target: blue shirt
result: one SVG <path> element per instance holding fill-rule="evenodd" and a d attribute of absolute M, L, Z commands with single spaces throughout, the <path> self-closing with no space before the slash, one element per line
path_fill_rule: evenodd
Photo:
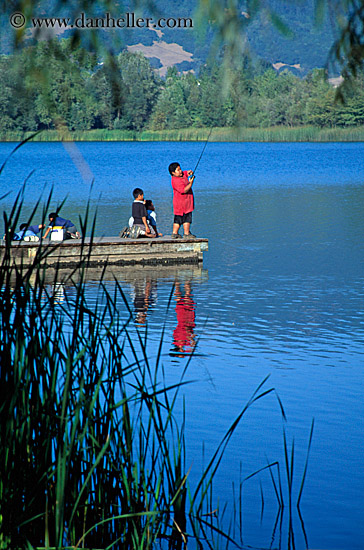
<path fill-rule="evenodd" d="M 25 236 L 33 236 L 40 232 L 40 230 L 39 225 L 31 225 L 33 226 L 28 226 L 27 228 L 15 233 L 14 234 L 13 240 L 23 240 Z"/>
<path fill-rule="evenodd" d="M 156 227 L 156 216 L 155 212 L 151 210 L 147 210 L 147 219 L 153 227 Z"/>
<path fill-rule="evenodd" d="M 75 225 L 69 220 L 67 220 L 61 217 L 57 217 L 50 223 L 50 227 L 56 226 L 60 226 L 66 228 L 72 227 Z"/>

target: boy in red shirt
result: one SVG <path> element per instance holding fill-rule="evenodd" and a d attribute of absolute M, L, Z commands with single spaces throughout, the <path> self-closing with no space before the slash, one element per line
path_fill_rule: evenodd
<path fill-rule="evenodd" d="M 182 238 L 178 232 L 181 225 L 183 225 L 184 233 L 183 238 L 197 238 L 190 231 L 190 226 L 192 222 L 192 212 L 194 209 L 194 198 L 192 190 L 192 187 L 194 179 L 193 171 L 182 171 L 179 163 L 175 162 L 169 165 L 169 172 L 172 176 L 173 200 L 173 206 L 174 218 L 172 238 Z"/>

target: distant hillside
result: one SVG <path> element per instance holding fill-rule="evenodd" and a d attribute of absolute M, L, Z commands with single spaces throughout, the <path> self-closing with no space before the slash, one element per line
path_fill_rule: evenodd
<path fill-rule="evenodd" d="M 212 30 L 207 25 L 204 34 L 199 27 L 196 16 L 197 0 L 155 0 L 154 4 L 156 9 L 152 14 L 147 10 L 135 12 L 135 2 L 122 3 L 114 2 L 111 13 L 112 17 L 122 17 L 126 12 L 135 13 L 139 16 L 151 17 L 155 20 L 159 17 L 169 18 L 188 17 L 193 19 L 194 29 L 142 28 L 138 29 L 98 30 L 98 34 L 107 45 L 113 43 L 116 53 L 127 47 L 132 51 L 141 50 L 151 61 L 153 66 L 159 70 L 162 76 L 166 73 L 168 66 L 176 65 L 179 71 L 193 70 L 197 72 L 200 66 L 206 62 L 214 36 Z M 282 35 L 273 24 L 267 10 L 261 10 L 258 16 L 250 21 L 247 27 L 247 42 L 252 53 L 273 65 L 278 71 L 288 68 L 297 74 L 304 75 L 313 68 L 325 66 L 330 48 L 334 39 L 334 30 L 326 13 L 322 25 L 316 28 L 314 18 L 314 0 L 293 1 L 270 0 L 269 5 L 277 15 L 292 32 L 292 37 Z M 67 4 L 62 3 L 62 8 L 54 8 L 60 3 L 53 0 L 46 2 L 39 1 L 36 15 L 46 17 L 64 17 L 72 14 L 70 6 L 77 4 L 76 0 Z M 10 29 L 8 14 L 1 16 L 1 33 L 0 43 L 1 53 L 7 53 L 11 50 Z M 68 37 L 72 31 L 58 28 L 50 32 L 62 37 Z M 105 15 L 99 11 L 90 9 L 86 16 Z M 86 29 L 81 36 L 87 43 L 88 33 Z M 246 19 L 246 13 L 242 11 L 242 18 Z M 29 30 L 26 35 L 31 39 L 31 34 Z"/>
<path fill-rule="evenodd" d="M 329 52 L 335 37 L 335 31 L 332 23 L 327 13 L 323 15 L 323 23 L 315 25 L 314 0 L 296 1 L 285 2 L 280 0 L 270 0 L 269 5 L 275 13 L 291 31 L 291 35 L 287 36 L 278 31 L 276 26 L 272 22 L 266 10 L 261 10 L 258 16 L 247 24 L 247 37 L 250 51 L 255 55 L 269 62 L 278 70 L 288 68 L 294 73 L 303 75 L 315 68 L 325 66 Z M 170 63 L 176 64 L 179 70 L 198 70 L 199 66 L 206 62 L 214 36 L 210 28 L 205 34 L 201 34 L 195 24 L 192 32 L 186 29 L 164 29 L 158 32 L 147 30 L 132 31 L 128 37 L 128 47 L 133 50 L 137 49 L 137 43 L 146 56 L 157 58 L 161 63 L 160 67 L 162 74 Z M 192 17 L 195 23 L 195 19 L 196 0 L 186 0 L 179 2 L 160 0 L 156 4 L 161 14 L 168 16 Z M 242 19 L 246 16 L 242 11 Z"/>
<path fill-rule="evenodd" d="M 294 66 L 304 74 L 313 68 L 324 67 L 327 61 L 328 55 L 335 38 L 335 30 L 326 13 L 323 24 L 315 25 L 314 1 L 298 2 L 284 2 L 277 0 L 270 0 L 271 5 L 293 33 L 293 37 L 286 37 L 273 26 L 266 13 L 262 12 L 259 17 L 250 24 L 248 31 L 249 43 L 253 51 L 274 65 L 283 64 Z"/>

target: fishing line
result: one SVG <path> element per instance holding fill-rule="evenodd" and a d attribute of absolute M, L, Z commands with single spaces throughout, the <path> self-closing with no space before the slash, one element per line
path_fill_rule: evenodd
<path fill-rule="evenodd" d="M 206 140 L 202 151 L 196 165 L 194 169 L 191 177 L 195 175 L 195 172 L 199 164 L 205 150 L 208 142 L 211 135 L 212 131 L 213 128 L 211 128 L 207 138 Z"/>

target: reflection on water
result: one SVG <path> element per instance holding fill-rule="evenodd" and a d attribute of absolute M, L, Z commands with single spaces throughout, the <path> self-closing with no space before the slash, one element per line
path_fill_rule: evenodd
<path fill-rule="evenodd" d="M 60 303 L 64 302 L 65 298 L 66 289 L 65 284 L 61 282 L 58 282 L 53 285 L 52 285 L 47 289 L 49 298 L 50 297 L 52 297 L 55 303 Z"/>
<path fill-rule="evenodd" d="M 52 275 L 50 272 L 45 278 L 45 285 L 42 290 L 42 294 L 41 298 L 44 303 L 48 303 L 51 299 L 54 304 L 60 304 L 64 302 L 67 298 L 68 294 L 71 290 L 74 285 L 69 278 L 64 281 L 59 281 L 55 280 L 54 276 L 54 272 L 52 269 Z M 11 277 L 10 284 L 0 290 L 3 292 L 6 291 L 12 294 L 16 291 L 15 280 L 13 285 L 13 280 Z M 29 281 L 30 285 L 36 285 L 36 275 L 35 273 L 30 276 Z"/>
<path fill-rule="evenodd" d="M 174 287 L 173 298 L 175 302 L 175 312 L 177 325 L 173 332 L 173 346 L 169 355 L 176 357 L 184 357 L 192 353 L 195 348 L 197 341 L 195 331 L 195 303 L 193 299 L 192 286 L 191 278 L 184 280 L 176 277 L 173 283 Z M 149 275 L 143 278 L 139 277 L 134 281 L 131 294 L 134 310 L 134 321 L 137 327 L 145 327 L 147 323 L 147 316 L 157 303 L 157 279 Z"/>
<path fill-rule="evenodd" d="M 86 283 L 86 289 L 90 303 L 95 300 L 95 285 L 99 285 L 101 278 L 103 283 L 107 288 L 111 289 L 116 280 L 123 290 L 127 301 L 133 314 L 134 323 L 137 328 L 145 328 L 149 322 L 149 330 L 153 327 L 157 321 L 159 326 L 162 311 L 167 314 L 168 321 L 167 325 L 172 346 L 170 352 L 170 356 L 183 357 L 190 355 L 194 350 L 197 344 L 196 327 L 196 305 L 193 294 L 193 288 L 196 284 L 207 281 L 209 272 L 200 265 L 190 265 L 186 266 L 167 266 L 155 268 L 155 266 L 133 267 L 108 266 L 106 270 L 95 268 L 89 268 L 83 272 L 65 268 L 59 269 L 57 273 L 51 268 L 46 271 L 45 278 L 47 285 L 45 299 L 51 299 L 60 304 L 75 294 L 75 287 L 82 276 Z"/>
<path fill-rule="evenodd" d="M 133 291 L 133 301 L 135 317 L 135 324 L 141 326 L 145 326 L 147 321 L 147 315 L 149 308 L 156 304 L 157 298 L 157 281 L 154 279 L 149 279 L 149 278 L 143 281 L 136 279 Z"/>
<path fill-rule="evenodd" d="M 175 308 L 177 321 L 177 325 L 173 333 L 173 347 L 170 353 L 171 356 L 178 357 L 184 357 L 184 356 L 192 353 L 195 348 L 197 341 L 195 331 L 195 303 L 193 297 L 191 280 L 186 280 L 182 282 L 176 278 L 175 283 L 174 298 L 176 303 Z"/>

